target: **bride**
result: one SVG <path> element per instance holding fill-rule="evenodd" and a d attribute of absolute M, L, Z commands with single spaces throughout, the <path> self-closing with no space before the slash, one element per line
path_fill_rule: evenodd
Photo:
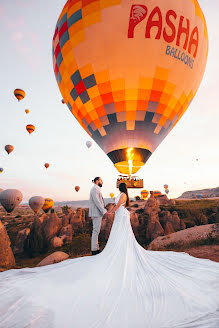
<path fill-rule="evenodd" d="M 116 205 L 111 212 L 115 212 L 115 217 L 110 236 L 105 249 L 98 255 L 67 260 L 53 265 L 42 267 L 9 270 L 0 274 L 0 328 L 6 328 L 73 328 L 189 328 L 214 328 L 219 327 L 219 264 L 209 260 L 195 258 L 183 252 L 161 251 L 151 251 L 143 249 L 136 241 L 130 223 L 130 215 L 126 207 L 129 201 L 126 185 L 122 182 L 119 186 L 120 194 L 116 199 Z"/>

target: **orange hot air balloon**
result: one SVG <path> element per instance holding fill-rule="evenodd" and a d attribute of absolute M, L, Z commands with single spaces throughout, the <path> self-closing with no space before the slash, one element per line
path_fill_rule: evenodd
<path fill-rule="evenodd" d="M 151 155 L 180 119 L 192 101 L 198 89 L 206 67 L 208 48 L 208 37 L 207 28 L 204 16 L 197 0 L 162 0 L 145 1 L 141 4 L 126 0 L 92 1 L 68 0 L 57 22 L 53 39 L 53 49 L 54 71 L 62 96 L 72 113 L 81 125 L 109 157 L 119 172 L 126 174 L 134 174 L 145 164 Z"/>
<path fill-rule="evenodd" d="M 111 193 L 109 194 L 112 199 L 114 197 L 114 193 Z"/>
<path fill-rule="evenodd" d="M 14 146 L 10 145 L 6 145 L 5 148 L 6 152 L 9 154 L 14 150 Z"/>
<path fill-rule="evenodd" d="M 163 194 L 159 191 L 154 191 L 153 193 L 155 198 L 156 197 L 161 196 Z"/>
<path fill-rule="evenodd" d="M 46 169 L 49 168 L 50 164 L 49 163 L 45 163 L 44 165 Z"/>
<path fill-rule="evenodd" d="M 149 194 L 150 193 L 146 190 L 142 190 L 141 193 L 142 198 L 145 200 L 146 200 Z"/>
<path fill-rule="evenodd" d="M 76 193 L 77 192 L 81 189 L 80 188 L 79 186 L 75 186 Z"/>
<path fill-rule="evenodd" d="M 31 124 L 28 124 L 26 127 L 26 129 L 30 135 L 32 133 L 35 131 L 35 126 Z"/>
<path fill-rule="evenodd" d="M 21 89 L 15 89 L 14 92 L 14 94 L 18 101 L 22 100 L 25 96 L 25 91 Z"/>
<path fill-rule="evenodd" d="M 29 109 L 25 109 L 25 113 L 28 114 L 30 112 Z"/>

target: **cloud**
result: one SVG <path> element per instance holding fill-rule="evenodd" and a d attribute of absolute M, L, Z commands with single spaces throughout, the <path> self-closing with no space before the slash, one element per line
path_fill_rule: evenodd
<path fill-rule="evenodd" d="M 34 32 L 29 29 L 29 26 L 26 25 L 24 18 L 21 14 L 15 17 L 8 14 L 6 7 L 0 5 L 0 17 L 2 17 L 2 22 L 4 27 L 7 31 L 10 39 L 15 50 L 20 56 L 24 57 L 27 63 L 31 68 L 34 71 L 38 70 L 41 62 L 39 54 L 40 52 L 40 39 L 37 33 Z"/>

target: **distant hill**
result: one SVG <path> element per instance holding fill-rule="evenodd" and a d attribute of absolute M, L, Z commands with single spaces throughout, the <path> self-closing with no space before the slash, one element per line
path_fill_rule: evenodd
<path fill-rule="evenodd" d="M 55 206 L 61 206 L 61 207 L 66 205 L 70 207 L 76 207 L 87 208 L 89 205 L 89 200 L 81 200 L 77 201 L 70 201 L 54 202 Z M 113 199 L 109 198 L 104 198 L 105 205 L 108 205 L 106 204 L 114 202 Z"/>
<path fill-rule="evenodd" d="M 199 190 L 187 191 L 182 194 L 178 199 L 190 199 L 195 198 L 196 195 L 202 195 L 203 198 L 214 198 L 219 197 L 219 187 L 216 188 L 206 189 Z"/>

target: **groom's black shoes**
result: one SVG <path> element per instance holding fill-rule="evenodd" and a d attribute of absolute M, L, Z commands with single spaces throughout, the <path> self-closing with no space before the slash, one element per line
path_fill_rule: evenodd
<path fill-rule="evenodd" d="M 92 251 L 92 255 L 96 255 L 100 253 L 100 250 L 95 250 L 97 251 Z"/>

